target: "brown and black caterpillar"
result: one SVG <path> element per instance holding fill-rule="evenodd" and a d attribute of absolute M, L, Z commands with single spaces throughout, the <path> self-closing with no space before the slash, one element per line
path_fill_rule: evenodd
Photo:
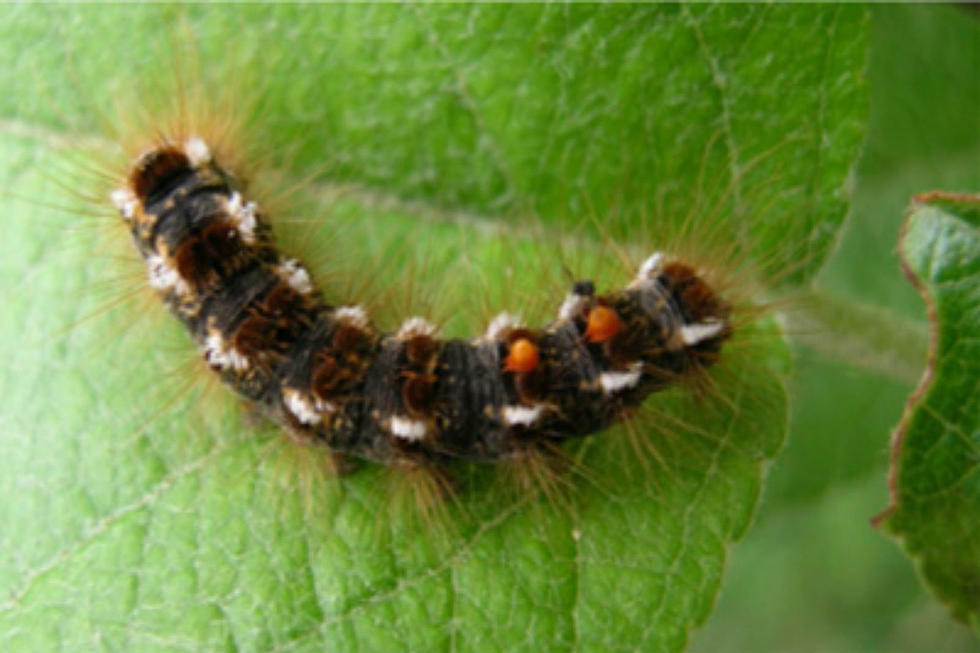
<path fill-rule="evenodd" d="M 378 331 L 360 306 L 335 306 L 324 299 L 301 263 L 280 253 L 261 208 L 244 197 L 232 172 L 222 167 L 203 138 L 192 136 L 181 139 L 163 138 L 142 153 L 130 167 L 125 184 L 111 195 L 146 265 L 150 284 L 189 332 L 210 368 L 230 387 L 284 427 L 296 440 L 325 446 L 331 452 L 393 466 L 440 464 L 456 459 L 491 462 L 517 457 L 524 452 L 592 434 L 630 415 L 648 395 L 716 362 L 723 343 L 732 335 L 731 308 L 689 265 L 654 252 L 624 289 L 598 293 L 590 280 L 577 281 L 559 307 L 557 319 L 541 328 L 526 327 L 506 312 L 493 319 L 482 336 L 469 340 L 439 338 L 436 327 L 421 317 L 411 317 L 392 334 Z"/>

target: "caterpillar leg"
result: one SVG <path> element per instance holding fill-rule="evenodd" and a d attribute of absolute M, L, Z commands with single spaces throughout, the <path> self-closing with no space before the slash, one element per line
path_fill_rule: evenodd
<path fill-rule="evenodd" d="M 337 476 L 342 477 L 351 475 L 357 472 L 361 467 L 361 462 L 347 454 L 336 451 L 331 451 L 330 455 L 331 463 L 334 472 Z"/>

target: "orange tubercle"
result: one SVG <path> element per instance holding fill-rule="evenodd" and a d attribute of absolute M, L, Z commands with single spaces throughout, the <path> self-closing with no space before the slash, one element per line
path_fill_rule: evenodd
<path fill-rule="evenodd" d="M 611 339 L 621 330 L 623 325 L 614 309 L 600 305 L 593 308 L 590 312 L 587 319 L 587 326 L 585 332 L 586 339 L 590 342 L 595 343 L 599 343 L 607 341 Z"/>
<path fill-rule="evenodd" d="M 504 369 L 513 372 L 529 372 L 536 368 L 539 361 L 539 352 L 538 348 L 532 341 L 527 338 L 518 338 L 511 344 L 508 356 L 505 361 Z"/>

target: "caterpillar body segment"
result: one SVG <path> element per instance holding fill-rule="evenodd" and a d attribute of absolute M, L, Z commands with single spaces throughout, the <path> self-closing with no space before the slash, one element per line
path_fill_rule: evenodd
<path fill-rule="evenodd" d="M 653 393 L 714 362 L 732 332 L 731 309 L 689 265 L 654 254 L 645 261 L 627 287 L 599 294 L 590 280 L 575 283 L 550 324 L 534 329 L 505 313 L 493 319 L 484 335 L 469 340 L 440 338 L 436 328 L 422 317 L 408 318 L 395 333 L 379 332 L 361 307 L 336 305 L 325 300 L 301 262 L 280 253 L 262 208 L 244 197 L 233 175 L 216 161 L 204 140 L 192 137 L 180 143 L 165 141 L 145 151 L 130 167 L 125 185 L 112 192 L 112 200 L 129 229 L 147 268 L 149 281 L 190 334 L 208 365 L 230 386 L 302 441 L 323 445 L 336 452 L 391 465 L 446 462 L 457 459 L 491 462 L 512 458 L 538 444 L 554 444 L 592 434 L 622 419 Z"/>

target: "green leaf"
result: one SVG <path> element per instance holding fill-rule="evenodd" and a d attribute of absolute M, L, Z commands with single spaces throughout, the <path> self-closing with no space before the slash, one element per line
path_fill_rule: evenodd
<path fill-rule="evenodd" d="M 911 397 L 893 443 L 890 508 L 880 517 L 889 531 L 902 539 L 904 546 L 917 565 L 928 587 L 951 608 L 954 615 L 980 632 L 980 430 L 980 378 L 977 367 L 980 356 L 977 335 L 980 330 L 980 195 L 932 193 L 917 197 L 905 223 L 900 248 L 908 278 L 918 288 L 929 309 L 933 333 L 926 375 Z"/>
<path fill-rule="evenodd" d="M 269 7 L 239 6 L 181 9 L 130 7 L 5 7 L 0 14 L 0 109 L 3 118 L 1 180 L 9 215 L 0 252 L 0 284 L 5 290 L 0 353 L 8 364 L 0 381 L 0 639 L 4 650 L 94 649 L 161 650 L 680 650 L 715 602 L 729 545 L 746 531 L 758 500 L 766 463 L 779 449 L 785 433 L 785 346 L 768 324 L 748 333 L 751 357 L 734 350 L 714 376 L 723 394 L 710 401 L 671 391 L 649 402 L 656 459 L 639 460 L 617 429 L 590 439 L 572 452 L 589 475 L 570 475 L 567 505 L 492 490 L 500 470 L 463 469 L 459 499 L 448 505 L 450 533 L 432 533 L 388 505 L 391 471 L 371 468 L 338 482 L 316 475 L 316 456 L 290 446 L 274 428 L 250 426 L 224 390 L 178 393 L 195 357 L 179 328 L 148 303 L 110 314 L 60 334 L 117 291 L 120 264 L 102 224 L 48 207 L 59 185 L 74 185 L 50 143 L 92 134 L 120 86 L 168 67 L 160 46 L 175 15 L 189 32 L 213 84 L 262 83 L 252 123 L 287 174 L 311 175 L 327 167 L 300 202 L 312 215 L 328 214 L 330 269 L 365 274 L 366 261 L 384 261 L 377 277 L 398 277 L 407 267 L 447 288 L 441 306 L 513 308 L 529 296 L 552 311 L 565 289 L 546 282 L 563 276 L 550 251 L 569 234 L 586 234 L 566 251 L 576 272 L 595 269 L 610 281 L 613 255 L 581 221 L 592 216 L 630 249 L 652 246 L 692 211 L 717 214 L 711 227 L 778 282 L 804 282 L 818 269 L 846 213 L 845 183 L 859 144 L 866 101 L 861 76 L 866 40 L 864 11 L 849 7 L 612 6 Z M 325 288 L 342 299 L 350 277 L 325 275 Z M 522 223 L 530 217 L 544 226 L 528 236 Z"/>

